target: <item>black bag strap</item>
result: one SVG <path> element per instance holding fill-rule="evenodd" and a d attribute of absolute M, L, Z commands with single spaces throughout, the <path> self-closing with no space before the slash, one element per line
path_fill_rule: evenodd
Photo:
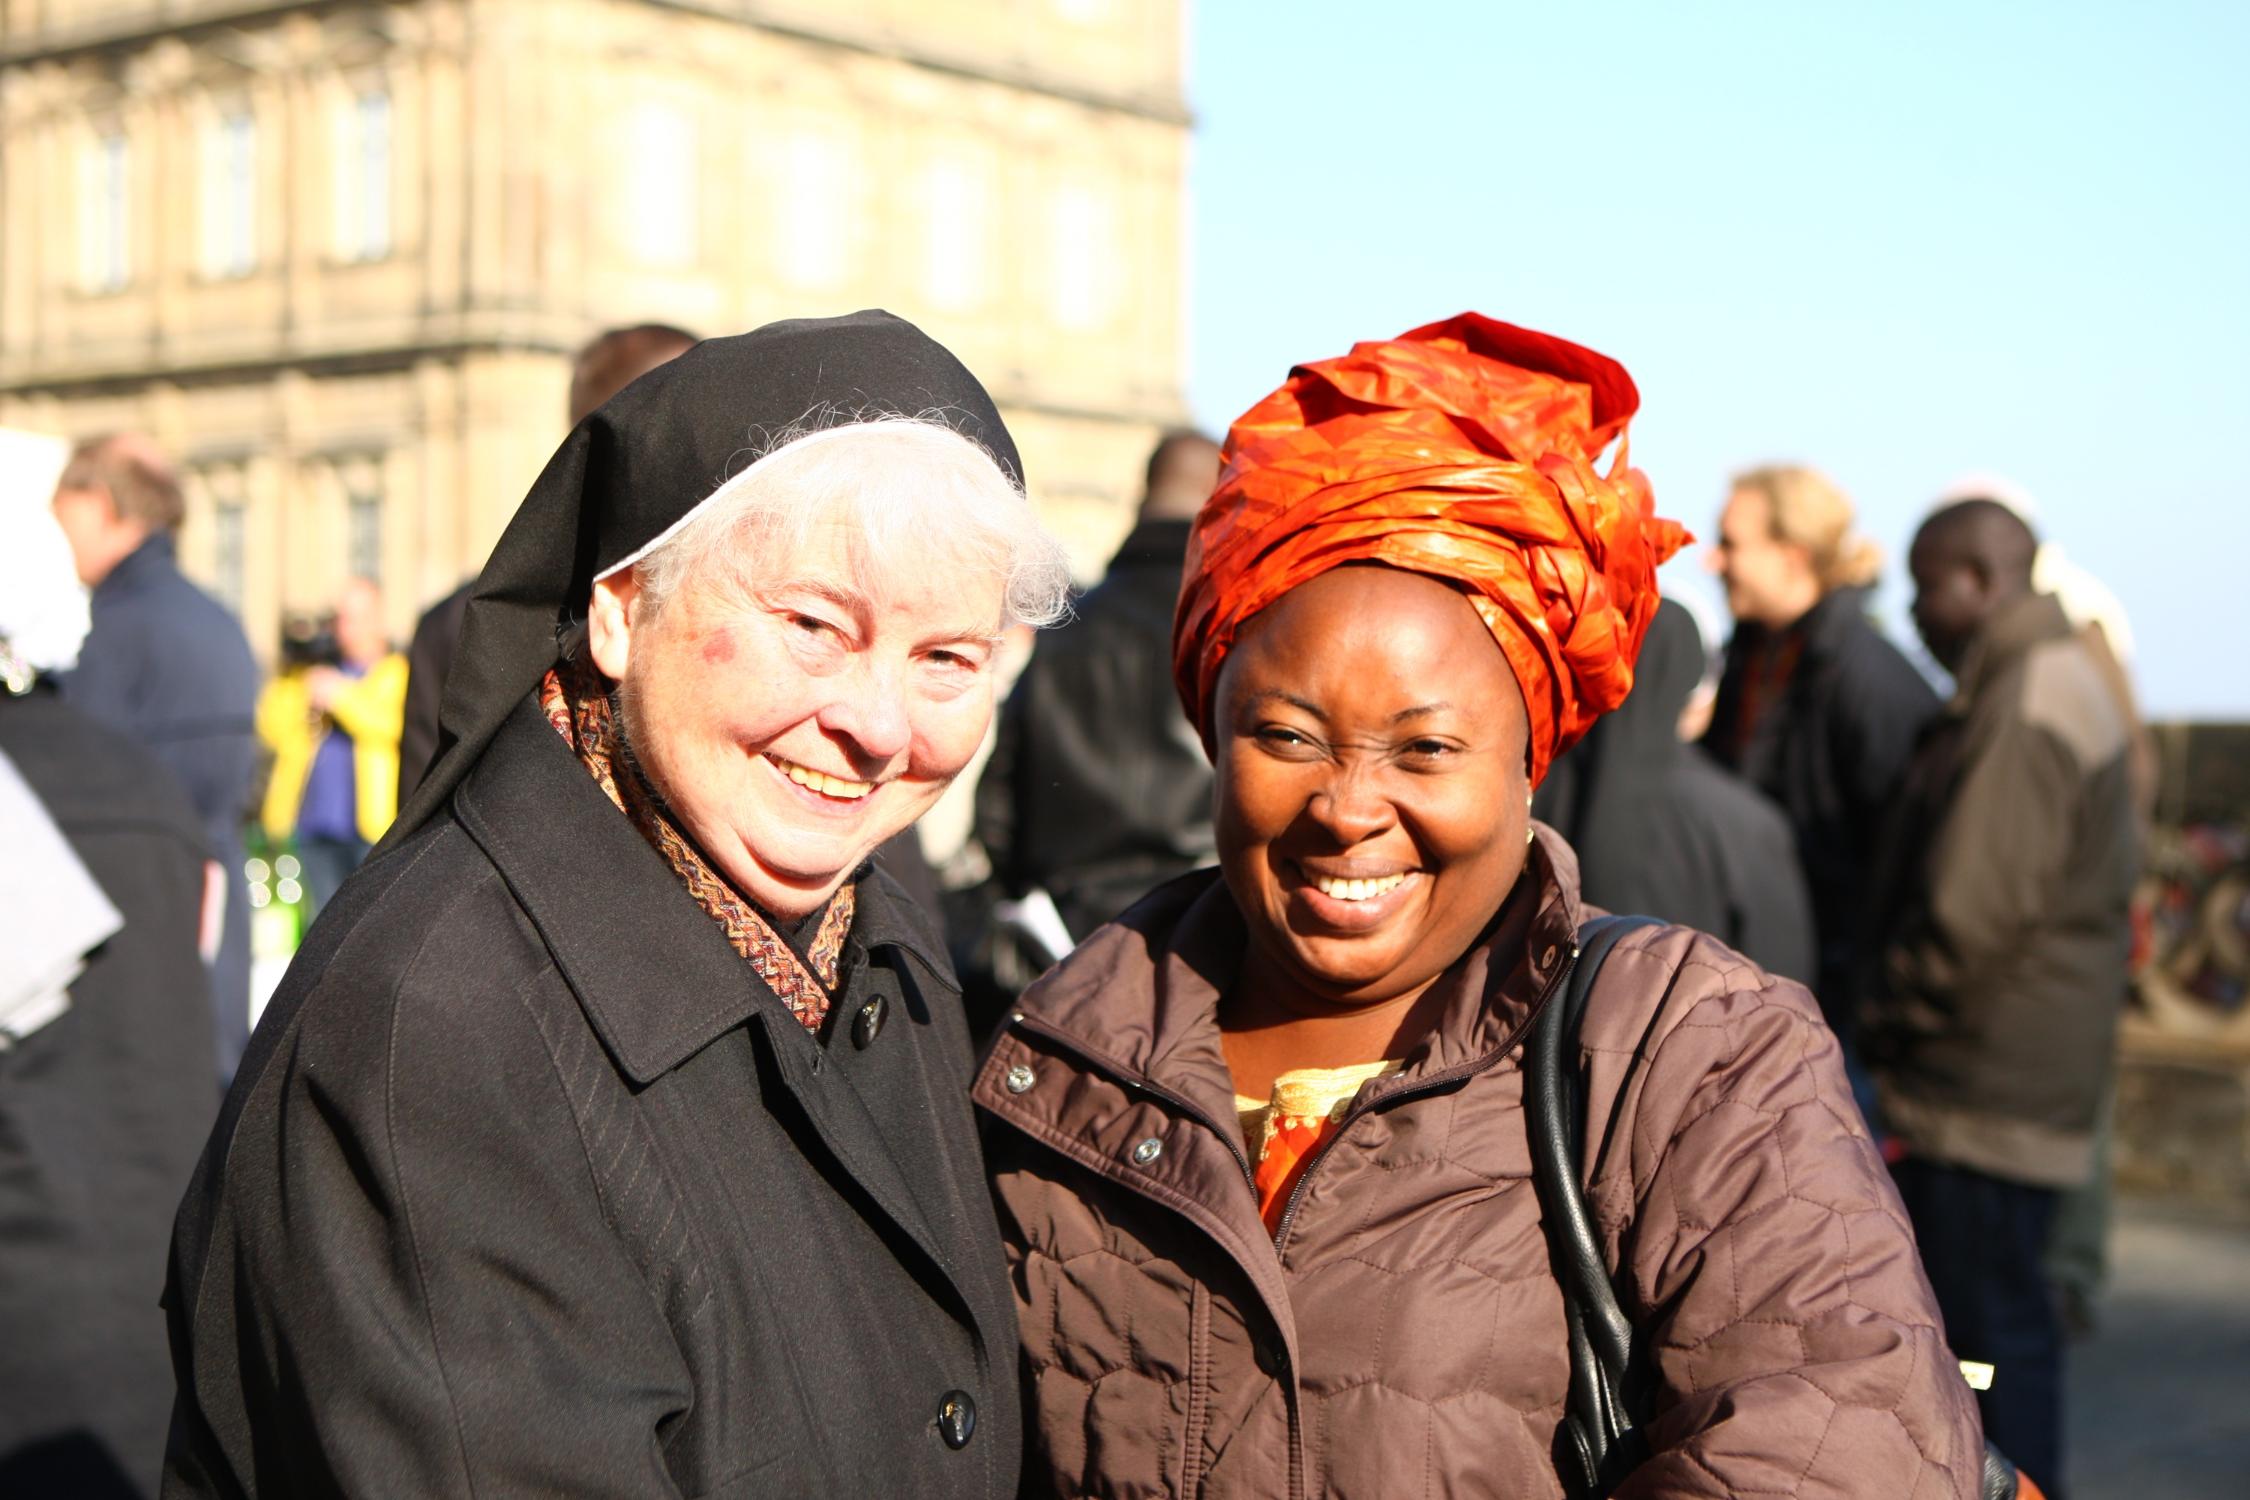
<path fill-rule="evenodd" d="M 1580 1181 L 1586 1141 L 1586 1103 L 1575 1048 L 1588 998 L 1605 960 L 1620 939 L 1638 928 L 1663 925 L 1647 917 L 1611 916 L 1592 919 L 1581 929 L 1562 984 L 1533 1025 L 1526 1056 L 1526 1111 L 1534 1177 L 1565 1308 L 1571 1356 L 1570 1388 L 1563 1425 L 1564 1453 L 1557 1455 L 1566 1485 L 1582 1500 L 1597 1500 L 1606 1495 L 1644 1458 L 1647 1445 L 1626 1399 L 1635 1332 L 1617 1297 Z"/>
<path fill-rule="evenodd" d="M 1561 988 L 1533 1024 L 1526 1055 L 1526 1110 L 1534 1176 L 1566 1313 L 1572 1367 L 1557 1468 L 1575 1500 L 1603 1500 L 1647 1455 L 1646 1440 L 1628 1400 L 1635 1330 L 1619 1302 L 1580 1182 L 1587 1135 L 1585 1096 L 1575 1048 L 1588 1000 L 1606 958 L 1619 940 L 1636 929 L 1663 924 L 1648 917 L 1610 916 L 1590 920 L 1579 933 Z M 1978 1500 L 2011 1500 L 2019 1493 L 2018 1471 L 1988 1442 L 1984 1453 Z"/>

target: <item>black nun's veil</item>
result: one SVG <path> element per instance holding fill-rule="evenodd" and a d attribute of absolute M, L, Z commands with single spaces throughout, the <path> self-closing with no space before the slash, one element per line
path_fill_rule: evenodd
<path fill-rule="evenodd" d="M 1021 483 L 1020 459 L 988 393 L 959 360 L 913 325 L 884 311 L 862 311 L 845 317 L 783 321 L 737 336 L 708 340 L 637 379 L 574 429 L 533 484 L 477 580 L 443 696 L 438 757 L 382 842 L 393 847 L 443 806 L 513 710 L 558 658 L 558 630 L 583 613 L 594 579 L 659 538 L 786 430 L 830 427 L 886 416 L 935 415 L 991 453 L 1012 480 Z"/>

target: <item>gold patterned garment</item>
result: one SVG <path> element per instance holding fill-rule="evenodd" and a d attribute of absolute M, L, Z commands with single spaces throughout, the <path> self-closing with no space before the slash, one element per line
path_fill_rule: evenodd
<path fill-rule="evenodd" d="M 674 870 L 692 897 L 721 928 L 731 944 L 807 1029 L 817 1034 L 839 985 L 841 953 L 855 913 L 855 887 L 846 883 L 831 900 L 803 961 L 754 907 L 729 884 L 671 822 L 637 772 L 629 764 L 619 776 L 615 762 L 617 738 L 609 697 L 589 666 L 569 665 L 547 671 L 541 685 L 540 703 L 549 722 L 607 795 Z"/>
<path fill-rule="evenodd" d="M 1277 1232 L 1287 1202 L 1311 1157 L 1330 1136 L 1363 1084 L 1401 1069 L 1401 1060 L 1385 1060 L 1330 1069 L 1292 1069 L 1277 1076 L 1269 1100 L 1237 1094 L 1234 1101 L 1246 1143 L 1256 1164 L 1254 1183 L 1259 1195 L 1261 1216 L 1270 1232 Z"/>

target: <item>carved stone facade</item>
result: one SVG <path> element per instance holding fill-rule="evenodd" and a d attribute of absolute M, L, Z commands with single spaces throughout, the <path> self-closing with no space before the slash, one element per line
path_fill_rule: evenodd
<path fill-rule="evenodd" d="M 182 555 L 270 654 L 282 614 L 321 608 L 352 573 L 380 576 L 396 628 L 477 566 L 562 432 L 569 354 L 602 326 L 664 320 L 708 334 L 879 304 L 914 318 L 983 376 L 1008 414 L 1039 502 L 1090 573 L 1128 524 L 1142 461 L 1159 428 L 1182 419 L 1185 113 L 1178 0 L 454 0 L 281 4 L 226 0 L 0 0 L 0 424 L 74 435 L 123 427 L 149 430 L 180 460 L 191 495 Z"/>

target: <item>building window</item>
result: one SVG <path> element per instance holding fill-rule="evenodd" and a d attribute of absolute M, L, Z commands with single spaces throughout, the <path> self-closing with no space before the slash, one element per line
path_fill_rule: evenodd
<path fill-rule="evenodd" d="M 684 269 L 699 263 L 697 195 L 699 190 L 698 143 L 694 123 L 680 108 L 646 102 L 630 111 L 625 123 L 622 169 L 626 218 L 621 227 L 624 246 L 635 263 L 655 268 Z"/>
<path fill-rule="evenodd" d="M 849 143 L 837 135 L 819 131 L 801 131 L 790 138 L 782 150 L 782 199 L 776 219 L 781 231 L 780 270 L 787 280 L 801 287 L 828 287 L 845 280 L 851 231 L 852 159 Z"/>
<path fill-rule="evenodd" d="M 934 305 L 955 311 L 974 309 L 985 300 L 988 290 L 987 267 L 993 209 L 991 162 L 964 152 L 943 156 L 932 162 L 922 177 L 927 238 L 923 280 L 926 294 Z"/>
<path fill-rule="evenodd" d="M 392 105 L 388 91 L 377 88 L 356 93 L 338 117 L 333 180 L 336 250 L 341 259 L 371 262 L 388 256 L 392 247 Z"/>
<path fill-rule="evenodd" d="M 382 501 L 371 464 L 351 466 L 358 471 L 347 481 L 346 502 L 348 576 L 380 582 L 383 572 Z"/>
<path fill-rule="evenodd" d="M 240 502 L 220 502 L 213 509 L 214 535 L 213 578 L 215 592 L 223 603 L 239 618 L 243 616 L 246 587 L 246 531 L 245 508 Z"/>
<path fill-rule="evenodd" d="M 256 123 L 246 110 L 220 116 L 206 132 L 203 140 L 201 182 L 201 217 L 202 263 L 205 274 L 215 278 L 238 277 L 250 273 L 256 262 Z"/>
<path fill-rule="evenodd" d="M 80 162 L 79 206 L 80 214 L 79 255 L 80 284 L 89 291 L 108 292 L 122 288 L 129 280 L 129 153 L 124 133 L 111 130 L 100 135 L 86 147 Z"/>
<path fill-rule="evenodd" d="M 1066 328 L 1083 331 L 1105 328 L 1112 318 L 1119 283 L 1115 226 L 1110 197 L 1085 184 L 1066 184 L 1053 200 L 1051 221 L 1052 309 L 1057 321 Z"/>

